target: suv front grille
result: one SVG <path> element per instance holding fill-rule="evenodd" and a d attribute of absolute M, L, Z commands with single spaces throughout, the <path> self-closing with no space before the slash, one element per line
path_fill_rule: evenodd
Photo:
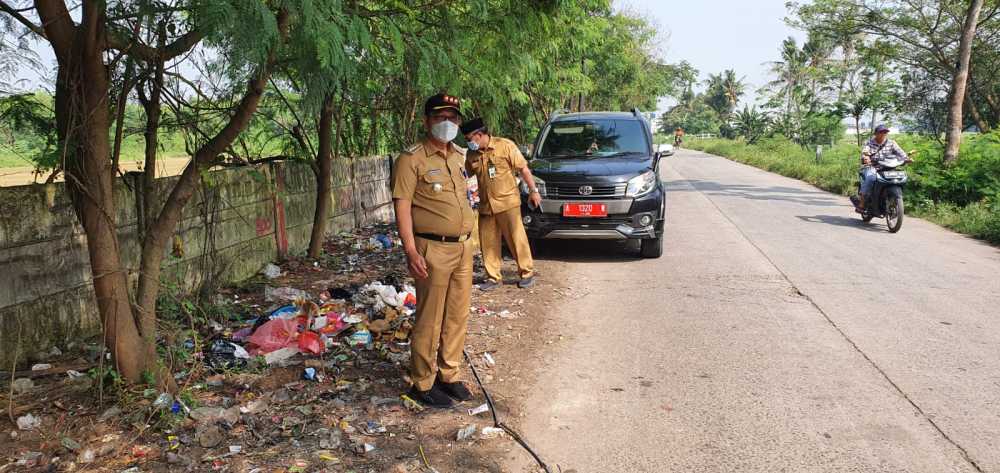
<path fill-rule="evenodd" d="M 627 186 L 626 182 L 621 184 L 607 185 L 567 184 L 547 184 L 547 195 L 551 197 L 581 199 L 592 198 L 624 197 Z M 590 187 L 591 191 L 588 195 L 580 191 L 584 187 Z"/>

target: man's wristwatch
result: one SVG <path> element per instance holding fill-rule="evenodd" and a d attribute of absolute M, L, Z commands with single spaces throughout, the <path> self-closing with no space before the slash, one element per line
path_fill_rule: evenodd
<path fill-rule="evenodd" d="M 540 194 L 539 189 L 537 188 L 533 188 L 532 190 L 531 188 L 529 193 L 534 194 Z"/>

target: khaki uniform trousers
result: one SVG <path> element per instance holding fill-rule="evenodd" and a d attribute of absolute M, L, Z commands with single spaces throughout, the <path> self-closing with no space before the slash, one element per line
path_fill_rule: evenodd
<path fill-rule="evenodd" d="M 438 374 L 442 382 L 454 382 L 459 380 L 471 300 L 474 246 L 471 238 L 459 243 L 432 241 L 417 237 L 415 242 L 418 251 L 426 260 L 429 277 L 415 280 L 417 302 L 416 317 L 411 335 L 411 379 L 418 390 L 425 391 L 431 389 Z"/>
<path fill-rule="evenodd" d="M 480 214 L 479 219 L 480 244 L 487 276 L 494 281 L 502 282 L 502 258 L 501 237 L 506 243 L 518 265 L 521 279 L 533 276 L 533 260 L 529 243 L 521 218 L 521 210 L 519 206 L 499 213 L 491 214 Z"/>

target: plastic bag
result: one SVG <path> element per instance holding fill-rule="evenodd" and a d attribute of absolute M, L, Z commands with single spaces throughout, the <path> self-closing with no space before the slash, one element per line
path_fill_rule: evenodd
<path fill-rule="evenodd" d="M 297 331 L 298 321 L 292 320 L 275 319 L 265 323 L 246 341 L 254 347 L 251 353 L 255 354 L 265 354 L 282 348 L 291 347 L 297 347 L 296 343 L 299 336 Z"/>
<path fill-rule="evenodd" d="M 281 269 L 276 265 L 272 263 L 268 263 L 264 268 L 262 272 L 267 279 L 273 279 L 277 278 L 281 276 Z"/>
<path fill-rule="evenodd" d="M 290 301 L 294 301 L 298 299 L 307 299 L 308 295 L 305 291 L 289 287 L 285 287 L 273 288 L 269 286 L 265 286 L 265 299 L 268 301 L 275 301 L 279 300 Z"/>
<path fill-rule="evenodd" d="M 247 361 L 250 357 L 249 353 L 241 346 L 224 340 L 215 340 L 212 345 L 210 351 L 205 357 L 207 365 L 215 371 L 223 371 L 229 369 L 241 368 L 245 366 Z"/>
<path fill-rule="evenodd" d="M 299 335 L 298 342 L 298 347 L 301 352 L 305 353 L 320 354 L 324 352 L 325 348 L 325 344 L 320 339 L 320 335 L 312 331 L 304 331 Z"/>

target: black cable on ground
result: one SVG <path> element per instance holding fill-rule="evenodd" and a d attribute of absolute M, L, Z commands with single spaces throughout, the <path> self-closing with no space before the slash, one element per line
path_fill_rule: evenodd
<path fill-rule="evenodd" d="M 470 367 L 474 377 L 487 402 L 488 407 L 492 415 L 494 422 L 494 427 L 502 429 L 506 432 L 531 455 L 541 468 L 547 473 L 552 473 L 549 467 L 518 433 L 508 426 L 500 421 L 493 402 L 492 398 L 484 386 L 474 365 L 472 358 L 464 348 L 463 353 Z"/>

